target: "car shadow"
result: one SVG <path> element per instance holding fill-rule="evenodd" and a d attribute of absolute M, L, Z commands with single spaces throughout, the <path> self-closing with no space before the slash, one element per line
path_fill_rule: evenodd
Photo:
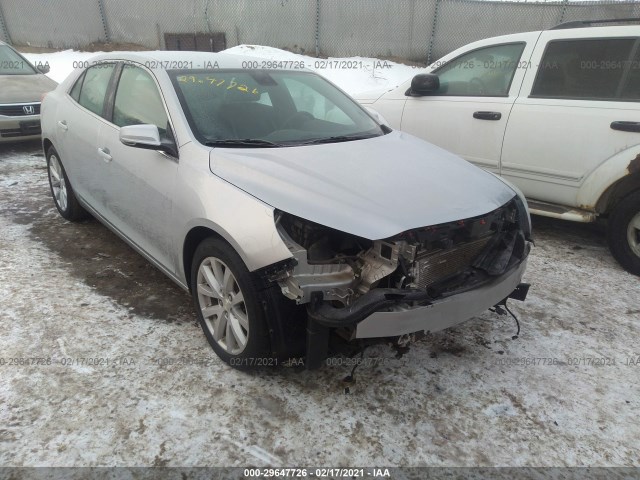
<path fill-rule="evenodd" d="M 15 222 L 29 227 L 28 233 L 31 238 L 54 252 L 66 263 L 72 275 L 129 310 L 131 314 L 143 315 L 166 321 L 194 321 L 195 317 L 190 296 L 112 232 L 94 219 L 76 223 L 65 221 L 58 213 L 52 200 L 48 182 L 46 166 L 39 141 L 6 145 L 0 152 L 0 172 L 10 176 L 11 180 L 0 196 L 3 211 Z"/>

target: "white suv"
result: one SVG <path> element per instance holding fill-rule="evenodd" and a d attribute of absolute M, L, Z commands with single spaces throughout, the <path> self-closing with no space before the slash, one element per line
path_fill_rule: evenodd
<path fill-rule="evenodd" d="M 549 30 L 501 36 L 472 43 L 449 54 L 433 64 L 423 73 L 381 96 L 360 97 L 358 101 L 380 112 L 392 126 L 421 137 L 509 180 L 521 189 L 528 198 L 532 213 L 580 222 L 593 222 L 599 217 L 607 218 L 609 244 L 614 257 L 630 272 L 640 275 L 640 25 L 592 26 L 598 24 L 622 23 L 618 21 L 585 21 L 559 25 Z"/>

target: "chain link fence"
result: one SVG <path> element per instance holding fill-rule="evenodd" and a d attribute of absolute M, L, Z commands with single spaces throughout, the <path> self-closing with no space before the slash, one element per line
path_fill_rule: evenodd
<path fill-rule="evenodd" d="M 0 7 L 0 39 L 13 44 L 53 48 L 82 48 L 93 43 L 117 43 L 154 49 L 166 49 L 166 34 L 222 34 L 227 47 L 243 44 L 267 45 L 309 55 L 338 57 L 363 56 L 410 60 L 428 63 L 455 49 L 472 41 L 502 34 L 545 29 L 565 21 L 640 17 L 640 0 L 550 1 L 543 2 L 463 0 L 184 0 L 180 2 L 169 0 L 87 0 L 80 2 L 73 0 L 2 0 Z"/>
<path fill-rule="evenodd" d="M 0 41 L 3 41 L 7 43 L 11 43 L 11 40 L 8 35 L 4 19 L 4 17 L 2 9 L 2 4 L 0 4 Z"/>
<path fill-rule="evenodd" d="M 439 0 L 437 18 L 435 22 L 431 60 L 435 60 L 444 54 L 473 41 L 493 36 L 527 31 L 544 30 L 561 23 L 570 21 L 627 18 L 640 18 L 640 2 L 611 2 L 593 1 L 571 2 L 497 2 L 465 0 Z"/>

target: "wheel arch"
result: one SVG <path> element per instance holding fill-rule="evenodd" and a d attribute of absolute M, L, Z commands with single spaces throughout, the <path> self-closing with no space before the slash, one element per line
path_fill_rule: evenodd
<path fill-rule="evenodd" d="M 185 283 L 191 292 L 191 283 L 192 263 L 195 252 L 199 244 L 206 239 L 212 237 L 220 239 L 224 241 L 235 251 L 241 256 L 242 260 L 246 262 L 241 253 L 217 231 L 212 226 L 198 225 L 191 228 L 186 235 L 183 243 L 182 254 L 182 264 Z"/>
<path fill-rule="evenodd" d="M 193 296 L 191 280 L 193 259 L 197 249 L 201 242 L 208 238 L 217 238 L 225 243 L 238 254 L 248 269 L 254 276 L 254 281 L 258 283 L 260 291 L 265 295 L 261 304 L 264 309 L 271 351 L 276 357 L 285 359 L 289 354 L 299 356 L 303 354 L 305 347 L 304 343 L 306 323 L 306 309 L 301 306 L 297 306 L 294 301 L 286 299 L 280 292 L 268 287 L 264 274 L 264 270 L 258 269 L 252 270 L 244 252 L 233 240 L 227 238 L 227 232 L 207 221 L 203 221 L 191 227 L 187 233 L 183 244 L 182 261 L 186 283 Z M 285 310 L 271 309 L 276 302 Z M 289 261 L 285 259 L 279 263 Z M 271 301 L 266 301 L 269 297 Z M 259 268 L 267 267 L 264 265 Z"/>
<path fill-rule="evenodd" d="M 640 144 L 618 153 L 608 159 L 589 174 L 577 193 L 577 206 L 582 209 L 596 212 L 600 214 L 608 214 L 621 198 L 640 188 Z"/>
<path fill-rule="evenodd" d="M 48 151 L 52 146 L 53 148 L 53 143 L 49 138 L 43 137 L 42 140 L 43 151 L 46 158 L 46 156 Z"/>
<path fill-rule="evenodd" d="M 640 171 L 623 177 L 610 186 L 600 197 L 596 205 L 596 210 L 600 213 L 606 215 L 610 213 L 622 199 L 634 192 L 640 190 Z"/>

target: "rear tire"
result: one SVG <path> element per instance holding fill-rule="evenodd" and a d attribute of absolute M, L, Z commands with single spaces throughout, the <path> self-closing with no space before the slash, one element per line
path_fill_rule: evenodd
<path fill-rule="evenodd" d="M 47 153 L 47 166 L 50 189 L 55 205 L 61 216 L 67 220 L 72 221 L 79 221 L 85 219 L 89 216 L 88 212 L 80 205 L 75 195 L 59 156 L 54 147 L 50 147 Z"/>
<path fill-rule="evenodd" d="M 192 294 L 199 322 L 209 343 L 218 356 L 226 363 L 235 368 L 242 369 L 277 365 L 277 359 L 273 356 L 265 311 L 271 311 L 278 308 L 269 292 L 270 288 L 262 289 L 254 277 L 248 270 L 239 256 L 227 243 L 217 238 L 211 237 L 206 239 L 197 247 L 193 259 L 191 273 Z"/>
<path fill-rule="evenodd" d="M 622 199 L 614 209 L 609 219 L 608 232 L 608 241 L 612 254 L 625 270 L 636 275 L 640 275 L 640 191 L 636 191 Z"/>

